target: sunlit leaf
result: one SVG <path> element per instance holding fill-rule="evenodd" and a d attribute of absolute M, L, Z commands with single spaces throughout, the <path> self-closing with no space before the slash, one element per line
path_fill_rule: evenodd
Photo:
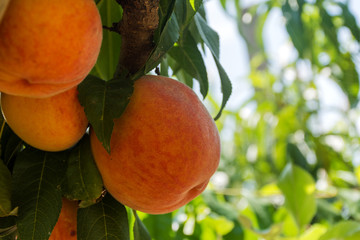
<path fill-rule="evenodd" d="M 301 168 L 297 166 L 292 164 L 288 164 L 282 172 L 278 182 L 279 187 L 283 193 L 285 197 L 285 205 L 291 213 L 295 220 L 297 224 L 299 229 L 301 229 L 312 220 L 316 212 L 315 185 L 314 181 L 310 174 Z"/>
<path fill-rule="evenodd" d="M 186 28 L 197 12 L 202 4 L 202 0 L 177 0 L 175 6 L 175 12 L 180 28 L 181 33 L 185 28 Z"/>
<path fill-rule="evenodd" d="M 240 216 L 239 219 L 242 225 L 246 228 L 250 230 L 258 236 L 264 239 L 273 239 L 280 234 L 281 231 L 283 226 L 281 225 L 283 224 L 273 224 L 270 228 L 262 230 L 261 230 L 254 228 L 254 227 L 250 219 L 245 216 Z"/>
<path fill-rule="evenodd" d="M 293 239 L 296 240 L 319 240 L 322 235 L 327 231 L 327 227 L 323 225 L 319 224 L 314 224 L 301 235 L 299 239 Z"/>
<path fill-rule="evenodd" d="M 360 186 L 360 166 L 357 166 L 355 169 L 355 174 L 357 181 L 357 182 Z"/>
<path fill-rule="evenodd" d="M 107 29 L 103 29 L 103 38 L 100 52 L 96 63 L 94 67 L 90 73 L 104 80 L 110 80 L 113 76 L 119 60 L 121 45 L 121 35 L 115 32 L 111 31 Z M 119 22 L 122 17 L 122 9 L 120 5 L 115 1 L 100 1 L 98 4 L 99 13 L 100 13 L 103 26 L 105 26 L 109 28 L 113 27 L 113 23 Z"/>
<path fill-rule="evenodd" d="M 259 190 L 259 194 L 266 197 L 267 196 L 277 195 L 281 194 L 281 192 L 277 184 L 273 183 L 268 183 L 270 184 L 267 184 L 260 189 Z"/>
<path fill-rule="evenodd" d="M 172 226 L 172 215 L 173 214 L 169 213 L 168 214 L 154 215 L 149 215 L 144 218 L 143 222 L 146 226 L 152 238 L 153 239 L 157 240 L 164 239 L 169 239 L 171 238 Z"/>
<path fill-rule="evenodd" d="M 234 227 L 234 222 L 230 221 L 224 217 L 223 216 L 215 217 L 211 217 L 209 216 L 202 220 L 201 223 L 204 229 L 205 228 L 209 228 L 213 229 L 214 232 L 221 235 L 225 235 L 229 234 Z"/>
<path fill-rule="evenodd" d="M 319 238 L 321 239 L 319 240 L 355 240 L 360 239 L 360 224 L 359 222 L 351 221 L 342 221 L 333 226 L 331 226 L 327 232 Z"/>
<path fill-rule="evenodd" d="M 278 208 L 276 212 L 274 214 L 274 222 L 277 223 L 282 223 L 283 227 L 282 230 L 283 228 L 282 234 L 289 237 L 298 237 L 300 233 L 296 222 L 295 221 L 294 217 L 292 215 L 282 203 L 282 206 Z"/>

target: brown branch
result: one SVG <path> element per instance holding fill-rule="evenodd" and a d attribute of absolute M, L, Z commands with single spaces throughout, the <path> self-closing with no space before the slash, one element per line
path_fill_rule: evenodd
<path fill-rule="evenodd" d="M 153 38 L 154 31 L 157 29 L 159 21 L 158 13 L 159 5 L 159 0 L 116 0 L 123 7 L 123 17 L 121 21 L 118 25 L 118 31 L 122 36 L 121 56 L 120 56 L 118 69 L 125 68 L 132 74 L 136 73 L 146 62 L 150 54 L 154 47 Z"/>

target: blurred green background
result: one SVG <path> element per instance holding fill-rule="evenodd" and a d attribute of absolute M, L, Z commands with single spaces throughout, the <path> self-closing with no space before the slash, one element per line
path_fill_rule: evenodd
<path fill-rule="evenodd" d="M 260 239 L 293 240 L 350 240 L 360 239 L 360 130 L 360 113 L 358 104 L 360 59 L 360 2 L 356 0 L 272 0 L 266 1 L 210 0 L 204 2 L 207 22 L 220 36 L 220 61 L 230 78 L 233 86 L 233 92 L 220 119 L 216 121 L 222 140 L 222 152 L 220 166 L 206 191 L 188 205 L 170 214 L 153 216 L 139 213 L 153 239 L 254 240 Z M 221 105 L 221 87 L 215 64 L 210 53 L 204 56 L 210 84 L 210 93 L 205 100 L 207 106 L 214 117 Z"/>

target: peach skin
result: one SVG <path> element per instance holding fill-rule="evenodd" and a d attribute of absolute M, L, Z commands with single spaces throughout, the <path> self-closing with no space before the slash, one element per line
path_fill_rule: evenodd
<path fill-rule="evenodd" d="M 159 76 L 145 76 L 134 82 L 134 92 L 126 109 L 120 118 L 115 120 L 110 144 L 111 150 L 110 154 L 105 150 L 92 129 L 90 132 L 92 152 L 98 168 L 102 176 L 105 187 L 112 196 L 123 204 L 137 210 L 152 214 L 161 214 L 173 211 L 186 204 L 204 191 L 211 177 L 218 167 L 220 156 L 220 141 L 217 128 L 212 118 L 193 90 L 184 84 L 170 78 Z"/>

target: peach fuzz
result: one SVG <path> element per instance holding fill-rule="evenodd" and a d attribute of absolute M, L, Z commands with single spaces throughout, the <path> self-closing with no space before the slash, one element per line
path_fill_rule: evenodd
<path fill-rule="evenodd" d="M 170 78 L 159 76 L 145 76 L 134 82 L 134 92 L 126 109 L 120 118 L 114 120 L 114 127 L 110 143 L 111 151 L 109 155 L 105 150 L 92 129 L 90 132 L 92 152 L 96 163 L 103 179 L 104 184 L 109 193 L 117 200 L 128 207 L 151 214 L 161 214 L 171 212 L 186 204 L 204 191 L 211 177 L 218 167 L 220 156 L 220 141 L 217 127 L 206 109 L 193 90 L 184 84 Z"/>
<path fill-rule="evenodd" d="M 78 205 L 77 201 L 73 201 L 63 198 L 62 201 L 62 208 L 57 222 L 53 230 L 49 239 L 50 240 L 76 240 L 77 238 L 77 215 Z"/>
<path fill-rule="evenodd" d="M 0 24 L 0 91 L 8 94 L 29 97 L 48 97 L 69 89 L 80 83 L 90 71 L 96 62 L 100 49 L 102 38 L 102 26 L 100 16 L 94 0 L 19 0 L 11 0 Z"/>
<path fill-rule="evenodd" d="M 33 147 L 46 151 L 61 151 L 69 148 L 76 144 L 85 133 L 88 126 L 88 122 L 83 108 L 78 101 L 78 95 L 77 86 L 73 88 L 57 95 L 47 98 L 30 98 L 10 95 L 1 93 L 1 105 L 4 118 L 10 127 L 20 138 Z"/>

